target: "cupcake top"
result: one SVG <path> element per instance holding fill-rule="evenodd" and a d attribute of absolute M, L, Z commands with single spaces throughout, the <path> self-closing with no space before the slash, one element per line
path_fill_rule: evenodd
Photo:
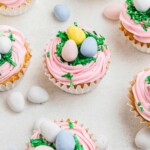
<path fill-rule="evenodd" d="M 74 86 L 75 85 L 89 83 L 93 82 L 101 78 L 105 75 L 107 68 L 108 63 L 110 59 L 110 51 L 105 43 L 105 38 L 100 35 L 99 35 L 94 31 L 87 27 L 82 27 L 77 25 L 77 23 L 74 23 L 74 25 L 69 26 L 66 31 L 60 32 L 62 31 L 59 31 L 55 38 L 48 45 L 46 49 L 46 61 L 47 67 L 52 76 L 60 83 L 64 85 Z"/>
<path fill-rule="evenodd" d="M 21 6 L 22 4 L 26 4 L 27 2 L 27 0 L 0 0 L 0 4 L 2 4 L 10 8 L 15 8 Z"/>
<path fill-rule="evenodd" d="M 92 136 L 89 132 L 88 134 L 88 129 L 86 129 L 82 126 L 84 125 L 78 125 L 77 122 L 70 122 L 70 120 L 66 120 L 68 121 L 61 121 L 47 122 L 43 122 L 43 124 L 41 124 L 41 131 L 35 131 L 33 135 L 30 139 L 26 149 L 27 150 L 68 150 L 97 150 L 97 148 L 95 145 L 95 140 L 92 139 Z"/>
<path fill-rule="evenodd" d="M 126 2 L 123 8 L 121 13 L 120 18 L 122 24 L 129 32 L 133 34 L 135 39 L 143 43 L 150 43 L 150 10 L 150 5 L 149 0 L 143 0 L 145 1 L 137 0 L 126 0 Z"/>
<path fill-rule="evenodd" d="M 132 88 L 133 93 L 135 100 L 135 105 L 138 111 L 143 118 L 149 121 L 150 121 L 150 70 L 146 70 L 141 72 L 137 75 L 136 81 L 133 87 Z"/>
<path fill-rule="evenodd" d="M 11 27 L 3 25 L 0 25 L 0 83 L 2 83 L 12 76 L 13 75 L 19 72 L 22 67 L 24 63 L 24 58 L 27 52 L 26 48 L 25 47 L 25 37 L 17 30 Z"/>

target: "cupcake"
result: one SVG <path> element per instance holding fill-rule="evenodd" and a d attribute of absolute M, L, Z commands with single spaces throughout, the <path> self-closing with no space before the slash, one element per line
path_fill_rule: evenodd
<path fill-rule="evenodd" d="M 28 44 L 23 34 L 17 30 L 11 27 L 4 25 L 0 25 L 0 91 L 5 91 L 10 89 L 14 87 L 22 76 L 23 76 L 27 67 L 31 57 L 31 52 Z"/>
<path fill-rule="evenodd" d="M 130 89 L 129 90 L 129 106 L 131 107 L 131 111 L 134 112 L 135 112 L 136 116 L 137 117 L 141 119 L 141 122 L 146 122 L 150 128 L 150 68 L 146 68 L 145 70 L 137 74 L 136 77 L 132 80 Z"/>
<path fill-rule="evenodd" d="M 124 6 L 123 7 L 120 17 L 120 28 L 124 35 L 132 44 L 135 47 L 139 50 L 143 52 L 150 53 L 150 15 L 150 4 L 149 0 L 143 0 L 145 1 L 139 0 L 126 0 L 126 2 Z"/>
<path fill-rule="evenodd" d="M 89 28 L 84 26 L 84 27 L 79 26 L 75 22 L 74 25 L 69 26 L 66 31 L 59 31 L 56 36 L 50 43 L 46 48 L 44 56 L 44 59 L 45 73 L 53 83 L 61 89 L 69 93 L 76 94 L 82 94 L 90 91 L 96 87 L 99 82 L 104 76 L 106 73 L 108 66 L 110 62 L 110 51 L 105 43 L 105 38 L 100 35 L 99 35 L 94 31 Z"/>
<path fill-rule="evenodd" d="M 40 125 L 40 129 L 36 131 L 34 131 L 34 133 L 30 138 L 26 145 L 26 150 L 98 150 L 98 148 L 96 145 L 96 141 L 91 137 L 93 137 L 92 134 L 89 133 L 88 129 L 84 128 L 83 125 L 79 125 L 77 121 L 73 122 L 69 121 L 71 120 L 69 119 L 66 121 L 62 121 L 64 120 L 58 121 L 43 121 Z"/>
<path fill-rule="evenodd" d="M 0 13 L 4 15 L 13 16 L 21 15 L 22 14 L 28 10 L 30 9 L 30 8 L 33 4 L 35 0 L 0 0 Z"/>

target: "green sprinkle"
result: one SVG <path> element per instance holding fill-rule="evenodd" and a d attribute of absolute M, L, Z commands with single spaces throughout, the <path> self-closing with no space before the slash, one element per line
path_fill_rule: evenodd
<path fill-rule="evenodd" d="M 36 147 L 41 145 L 45 145 L 48 146 L 48 142 L 46 142 L 41 138 L 37 139 L 32 139 L 31 138 L 30 143 L 32 147 Z"/>
<path fill-rule="evenodd" d="M 10 32 L 9 38 L 13 43 L 15 40 L 15 39 L 11 30 L 8 31 Z"/>
<path fill-rule="evenodd" d="M 138 24 L 142 24 L 141 25 L 146 32 L 150 26 L 150 8 L 148 11 L 144 12 L 138 11 L 135 7 L 133 1 L 134 0 L 126 0 L 127 6 L 128 4 L 127 11 L 127 12 L 130 16 L 133 21 Z"/>
<path fill-rule="evenodd" d="M 74 26 L 78 26 L 77 22 L 74 22 Z"/>
<path fill-rule="evenodd" d="M 145 80 L 149 85 L 150 83 L 150 76 L 147 76 Z"/>
<path fill-rule="evenodd" d="M 138 102 L 138 106 L 141 106 L 141 102 Z"/>
<path fill-rule="evenodd" d="M 74 135 L 75 147 L 75 149 L 73 150 L 84 150 L 83 146 L 80 144 L 78 139 L 75 133 Z"/>
<path fill-rule="evenodd" d="M 50 57 L 50 52 L 46 52 L 46 56 L 49 57 Z"/>
<path fill-rule="evenodd" d="M 74 126 L 72 122 L 69 122 L 68 124 L 71 130 L 72 129 L 73 129 Z"/>
<path fill-rule="evenodd" d="M 144 112 L 144 108 L 142 107 L 140 107 L 141 112 Z"/>
<path fill-rule="evenodd" d="M 61 76 L 64 77 L 70 80 L 72 80 L 73 77 L 74 76 L 70 74 L 72 73 L 68 73 Z"/>
<path fill-rule="evenodd" d="M 72 82 L 70 82 L 70 87 L 73 87 L 74 85 L 74 83 Z"/>

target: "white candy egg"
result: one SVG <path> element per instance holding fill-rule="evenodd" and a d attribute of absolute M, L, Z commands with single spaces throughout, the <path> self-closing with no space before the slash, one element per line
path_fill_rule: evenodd
<path fill-rule="evenodd" d="M 134 5 L 138 11 L 145 12 L 149 10 L 150 8 L 150 0 L 133 0 Z"/>
<path fill-rule="evenodd" d="M 12 46 L 12 42 L 11 41 L 8 37 L 4 36 L 1 36 L 0 39 L 0 54 L 5 54 L 9 52 Z"/>

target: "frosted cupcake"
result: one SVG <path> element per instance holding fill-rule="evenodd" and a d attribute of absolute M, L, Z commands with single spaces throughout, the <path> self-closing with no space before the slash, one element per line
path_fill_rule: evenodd
<path fill-rule="evenodd" d="M 122 10 L 120 17 L 120 28 L 124 34 L 127 39 L 131 42 L 134 47 L 143 52 L 150 53 L 150 15 L 150 4 L 149 0 L 141 1 L 143 0 L 126 0 L 126 2 Z"/>
<path fill-rule="evenodd" d="M 129 105 L 131 106 L 131 110 L 132 112 L 136 112 L 136 117 L 139 117 L 141 120 L 141 122 L 146 122 L 150 127 L 150 68 L 146 68 L 145 70 L 137 74 L 137 76 L 133 79 L 131 83 L 131 87 L 129 91 Z"/>
<path fill-rule="evenodd" d="M 76 122 L 72 122 L 68 119 L 67 121 L 57 121 L 51 122 L 45 121 L 41 123 L 39 131 L 34 131 L 34 133 L 30 138 L 26 146 L 26 150 L 98 150 L 97 145 L 96 147 L 95 141 L 92 137 L 87 128 L 86 130 L 83 126 L 84 125 L 79 125 L 76 120 Z"/>
<path fill-rule="evenodd" d="M 0 0 L 0 13 L 4 15 L 13 16 L 19 15 L 24 13 L 28 10 L 29 10 L 31 6 L 32 6 L 35 0 Z"/>
<path fill-rule="evenodd" d="M 74 94 L 80 94 L 88 92 L 95 88 L 99 82 L 104 76 L 107 70 L 110 59 L 110 51 L 105 43 L 105 38 L 100 35 L 97 35 L 97 33 L 86 27 L 82 27 L 78 26 L 75 22 L 75 24 L 68 27 L 66 31 L 61 32 L 61 31 L 58 32 L 56 36 L 50 43 L 46 48 L 44 58 L 45 69 L 45 73 L 53 83 L 61 89 L 67 92 Z"/>
<path fill-rule="evenodd" d="M 30 60 L 31 56 L 31 54 L 29 46 L 23 34 L 17 30 L 11 27 L 3 25 L 0 25 L 0 91 L 3 91 L 8 90 L 14 87 L 17 83 L 23 74 L 24 74 Z"/>

